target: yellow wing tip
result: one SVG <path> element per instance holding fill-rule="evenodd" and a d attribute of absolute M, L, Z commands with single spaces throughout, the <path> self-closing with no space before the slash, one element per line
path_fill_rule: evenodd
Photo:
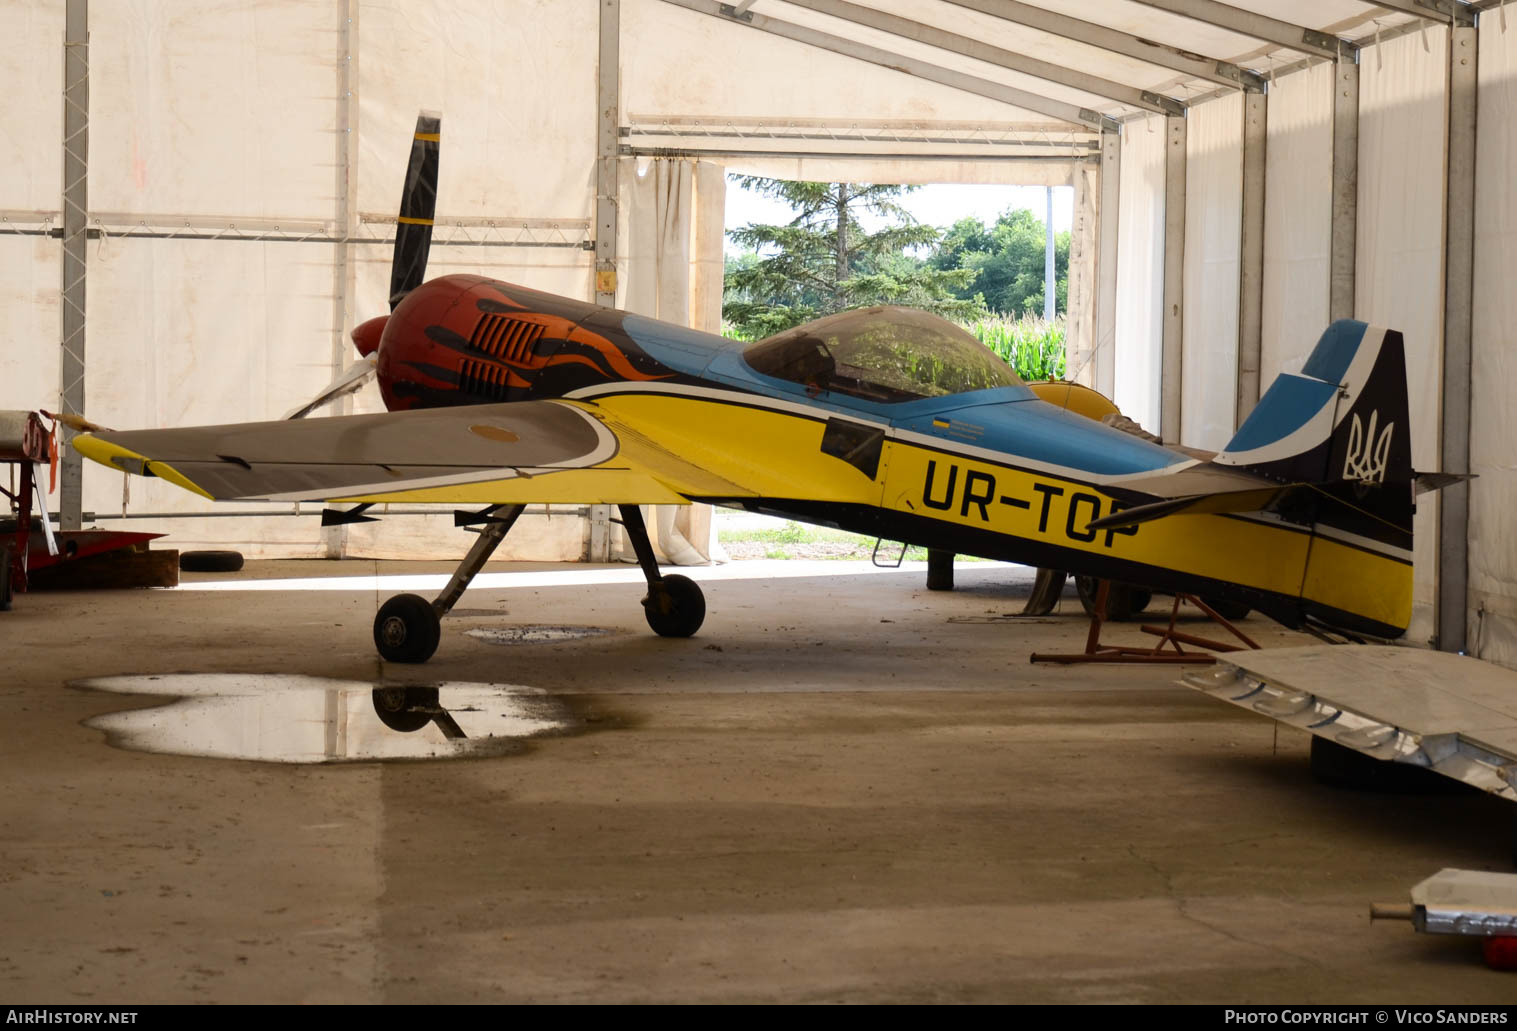
<path fill-rule="evenodd" d="M 73 439 L 72 446 L 79 454 L 115 471 L 156 476 L 208 499 L 215 500 L 213 496 L 166 463 L 153 460 L 93 434 L 80 434 Z"/>

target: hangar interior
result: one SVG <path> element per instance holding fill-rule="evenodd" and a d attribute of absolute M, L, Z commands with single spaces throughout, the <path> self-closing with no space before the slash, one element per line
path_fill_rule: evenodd
<path fill-rule="evenodd" d="M 11 0 L 7 19 L 17 43 L 6 56 L 0 239 L 5 328 L 0 405 L 79 411 L 108 426 L 163 426 L 273 418 L 303 401 L 356 358 L 346 334 L 383 306 L 383 277 L 410 125 L 418 108 L 445 114 L 435 273 L 469 270 L 708 329 L 720 324 L 724 172 L 831 180 L 1072 184 L 1076 191 L 1069 365 L 1147 428 L 1194 447 L 1220 448 L 1277 372 L 1295 371 L 1329 319 L 1347 315 L 1402 330 L 1408 342 L 1416 468 L 1478 475 L 1418 511 L 1415 640 L 1517 663 L 1517 562 L 1505 547 L 1512 489 L 1506 341 L 1514 234 L 1513 37 L 1503 3 L 1272 0 L 1244 11 L 1206 0 L 1014 3 L 674 2 L 371 5 L 359 2 L 184 10 L 173 4 L 95 5 Z M 281 510 L 278 517 L 173 520 L 171 543 L 236 546 L 254 557 L 448 557 L 459 549 L 443 517 L 410 517 L 403 535 L 361 526 L 327 529 Z M 156 482 L 130 486 L 71 461 L 58 505 L 68 519 L 198 511 L 198 500 Z M 613 546 L 604 511 L 537 512 L 509 544 L 520 559 L 606 558 Z M 359 412 L 380 407 L 370 392 L 344 404 Z"/>
<path fill-rule="evenodd" d="M 1166 441 L 1220 449 L 1279 372 L 1297 372 L 1328 321 L 1347 316 L 1403 331 L 1407 348 L 1414 464 L 1420 472 L 1473 473 L 1476 478 L 1424 498 L 1417 515 L 1415 608 L 1409 641 L 1517 667 L 1517 428 L 1509 399 L 1517 385 L 1509 328 L 1517 317 L 1517 13 L 1500 0 L 1025 0 L 561 0 L 180 4 L 168 1 L 0 0 L 8 40 L 0 74 L 0 409 L 50 408 L 121 429 L 265 420 L 298 406 L 353 363 L 352 328 L 385 309 L 399 185 L 418 109 L 443 114 L 438 216 L 428 273 L 473 272 L 712 331 L 720 329 L 726 176 L 733 173 L 828 181 L 1072 185 L 1075 195 L 1069 310 L 1070 369 Z M 55 506 L 63 524 L 165 529 L 170 547 L 233 547 L 256 559 L 454 560 L 465 550 L 447 512 L 416 512 L 394 522 L 322 528 L 309 506 L 239 507 L 235 518 L 162 481 L 130 479 L 66 456 Z M 619 550 L 608 507 L 531 509 L 501 557 L 531 562 L 608 561 Z M 404 884 L 411 908 L 387 917 L 414 930 L 422 904 L 450 905 L 426 871 L 395 861 L 352 890 L 369 899 Z M 1125 912 L 1185 953 L 1191 916 L 1138 908 Z M 509 998 L 585 998 L 589 983 L 549 990 L 552 948 L 533 958 L 536 981 Z M 822 986 L 793 986 L 784 999 L 869 997 L 856 968 Z M 724 675 L 713 656 L 684 656 L 670 676 L 697 686 Z M 315 825 L 340 817 L 314 781 L 291 789 Z M 708 547 L 710 512 L 683 512 L 674 539 Z M 347 971 L 296 993 L 311 1000 L 355 999 Z M 257 663 L 259 650 L 233 631 L 218 664 Z M 1412 802 L 1416 818 L 1448 831 L 1453 809 Z M 428 812 L 425 787 L 389 787 L 413 815 Z M 1149 999 L 1226 993 L 1229 982 L 1206 980 Z M 287 849 L 308 848 L 289 827 L 251 821 Z M 366 389 L 336 410 L 383 411 L 377 392 Z M 154 788 L 177 799 L 194 774 L 174 772 Z M 625 672 L 608 659 L 584 673 L 580 687 Z M 661 676 L 658 654 L 634 655 L 639 675 Z M 205 619 L 232 628 L 240 617 L 207 603 Z M 957 613 L 971 623 L 985 598 L 970 591 Z M 975 925 L 969 939 L 994 953 L 995 930 Z M 1026 998 L 1080 1000 L 1065 984 Z M 38 638 L 67 649 L 71 637 L 50 625 Z M 789 716 L 776 710 L 765 730 L 783 738 Z M 405 850 L 369 824 L 374 849 Z M 436 989 L 441 997 L 470 982 L 468 971 Z M 41 963 L 28 985 L 65 975 Z M 545 777 L 529 787 L 547 800 L 558 787 Z M 441 833 L 475 834 L 463 815 Z M 716 941 L 728 928 L 715 918 L 701 932 Z M 315 664 L 336 675 L 347 653 Z M 596 604 L 577 595 L 564 618 Z"/>

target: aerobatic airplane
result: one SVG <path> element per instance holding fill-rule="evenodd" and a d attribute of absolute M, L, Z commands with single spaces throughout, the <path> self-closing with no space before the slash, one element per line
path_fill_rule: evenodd
<path fill-rule="evenodd" d="M 701 625 L 706 607 L 699 587 L 686 577 L 661 575 L 638 505 L 701 502 L 735 506 L 958 553 L 1041 566 L 1247 605 L 1293 628 L 1312 623 L 1384 637 L 1403 634 L 1411 613 L 1414 491 L 1402 335 L 1346 319 L 1329 326 L 1299 375 L 1280 375 L 1225 449 L 1215 455 L 1158 445 L 1039 400 L 1001 359 L 953 324 L 918 310 L 878 308 L 841 312 L 750 344 L 469 274 L 423 280 L 435 204 L 440 120 L 425 113 L 418 123 L 402 199 L 392 273 L 391 313 L 359 325 L 352 337 L 364 360 L 291 418 L 249 424 L 82 434 L 73 443 L 81 453 L 116 470 L 160 477 L 212 499 L 321 500 L 355 506 L 326 512 L 325 522 L 352 521 L 373 503 L 423 502 L 482 507 L 455 520 L 480 527 L 478 541 L 435 602 L 408 593 L 386 601 L 373 624 L 377 650 L 391 661 L 425 662 L 439 645 L 439 623 L 528 503 L 617 504 L 649 586 L 643 602 L 650 627 L 663 636 L 691 636 Z M 306 419 L 298 417 L 360 384 L 374 373 L 389 413 Z"/>

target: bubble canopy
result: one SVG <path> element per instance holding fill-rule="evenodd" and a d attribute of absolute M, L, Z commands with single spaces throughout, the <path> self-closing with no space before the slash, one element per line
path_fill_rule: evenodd
<path fill-rule="evenodd" d="M 813 396 L 826 392 L 843 394 L 879 403 L 897 403 L 1022 384 L 1012 367 L 965 330 L 937 316 L 916 309 L 883 306 L 850 311 L 819 319 L 758 341 L 742 352 L 747 365 L 760 374 L 804 385 Z"/>

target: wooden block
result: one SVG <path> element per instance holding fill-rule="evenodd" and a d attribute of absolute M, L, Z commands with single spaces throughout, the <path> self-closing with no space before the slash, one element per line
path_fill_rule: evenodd
<path fill-rule="evenodd" d="M 145 544 L 132 548 L 122 548 L 94 556 L 64 562 L 31 572 L 29 586 L 32 591 L 58 590 L 83 590 L 177 586 L 179 582 L 179 552 L 173 549 L 151 550 Z"/>

